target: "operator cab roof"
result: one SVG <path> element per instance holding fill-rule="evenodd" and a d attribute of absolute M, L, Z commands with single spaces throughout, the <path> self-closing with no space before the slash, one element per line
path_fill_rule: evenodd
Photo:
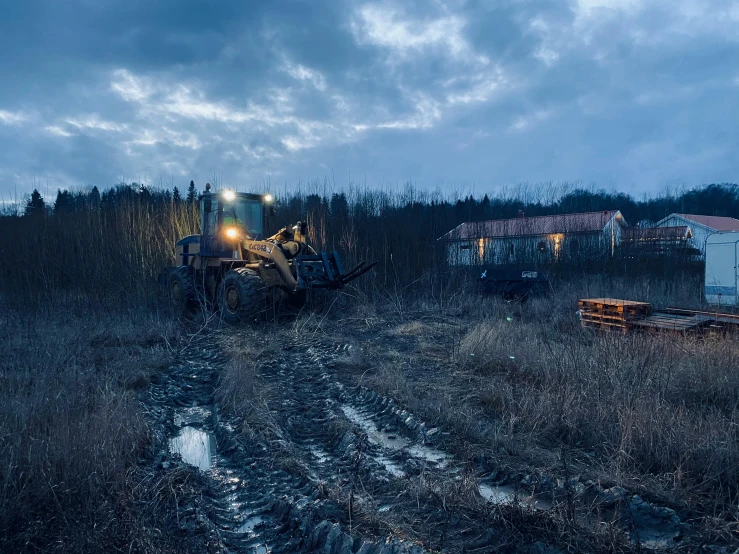
<path fill-rule="evenodd" d="M 249 200 L 256 200 L 264 202 L 269 201 L 265 198 L 270 194 L 260 194 L 239 192 L 235 191 L 231 191 L 234 196 L 234 200 L 238 199 Z M 198 198 L 200 199 L 208 197 L 216 197 L 223 198 L 222 193 L 226 190 L 231 190 L 229 189 L 221 189 L 217 191 L 210 191 L 200 194 Z"/>

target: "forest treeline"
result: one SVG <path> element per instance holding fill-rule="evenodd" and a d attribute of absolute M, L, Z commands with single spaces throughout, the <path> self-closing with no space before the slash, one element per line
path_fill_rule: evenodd
<path fill-rule="evenodd" d="M 619 209 L 631 226 L 646 221 L 655 222 L 673 212 L 739 217 L 739 184 L 714 184 L 637 199 L 629 195 L 566 183 L 546 183 L 506 188 L 481 196 L 455 197 L 454 193 L 421 190 L 410 186 L 391 191 L 354 186 L 334 191 L 325 180 L 276 194 L 275 215 L 269 222 L 270 231 L 302 219 L 309 223 L 309 239 L 317 249 L 340 250 L 347 266 L 364 260 L 380 262 L 375 271 L 357 285 L 364 294 L 399 294 L 403 291 L 425 289 L 431 294 L 444 288 L 444 255 L 438 238 L 463 222 L 517 217 L 520 211 L 529 216 Z M 0 233 L 5 238 L 0 245 L 4 262 L 0 267 L 0 288 L 7 298 L 42 297 L 65 293 L 148 302 L 155 296 L 156 275 L 165 266 L 173 264 L 175 243 L 181 236 L 199 232 L 198 188 L 192 180 L 183 190 L 148 187 L 137 183 L 122 183 L 108 189 L 58 190 L 54 200 L 45 199 L 36 189 L 23 205 L 6 209 L 0 217 Z"/>
<path fill-rule="evenodd" d="M 424 191 L 409 185 L 400 190 L 392 191 L 352 186 L 346 191 L 332 191 L 327 182 L 315 182 L 277 195 L 278 203 L 300 209 L 319 207 L 330 215 L 343 216 L 348 209 L 355 212 L 378 210 L 412 210 L 421 207 L 429 210 L 430 215 L 443 215 L 451 217 L 456 224 L 466 221 L 513 218 L 523 209 L 527 216 L 560 214 L 619 209 L 631 226 L 643 221 L 655 222 L 672 213 L 686 213 L 718 216 L 739 217 L 739 185 L 732 183 L 710 184 L 683 190 L 666 190 L 660 194 L 639 199 L 623 192 L 609 192 L 594 186 L 584 187 L 569 182 L 557 183 L 520 184 L 514 187 L 504 187 L 495 193 L 461 198 L 453 191 L 446 195 L 440 191 Z M 160 208 L 173 205 L 195 203 L 199 192 L 194 180 L 181 192 L 176 185 L 171 189 L 154 188 L 135 183 L 120 183 L 101 193 L 97 186 L 83 190 L 58 190 L 53 203 L 43 197 L 36 189 L 22 205 L 8 206 L 2 215 L 19 217 L 39 212 L 49 215 L 116 206 L 136 198 L 141 202 Z"/>

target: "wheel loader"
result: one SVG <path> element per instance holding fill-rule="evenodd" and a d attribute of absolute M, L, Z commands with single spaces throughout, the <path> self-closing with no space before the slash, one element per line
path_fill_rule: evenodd
<path fill-rule="evenodd" d="M 306 241 L 307 224 L 303 222 L 284 227 L 272 236 L 264 237 L 268 217 L 275 217 L 272 196 L 236 192 L 229 189 L 212 192 L 208 183 L 205 193 L 200 196 L 201 235 L 188 235 L 176 242 L 176 267 L 167 268 L 160 276 L 160 283 L 165 286 L 168 302 L 176 315 L 181 316 L 193 311 L 197 306 L 214 306 L 227 323 L 238 323 L 256 320 L 271 307 L 278 306 L 300 309 L 305 303 L 311 289 L 338 289 L 370 270 L 375 264 L 361 263 L 350 271 L 344 272 L 337 252 L 316 252 Z"/>

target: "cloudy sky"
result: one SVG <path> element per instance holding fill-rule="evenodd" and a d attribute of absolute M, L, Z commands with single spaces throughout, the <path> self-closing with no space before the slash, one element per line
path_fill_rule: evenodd
<path fill-rule="evenodd" d="M 343 186 L 352 181 L 391 187 L 412 180 L 421 188 L 472 187 L 479 193 L 523 181 L 576 180 L 635 193 L 656 192 L 669 184 L 739 181 L 739 0 L 430 0 L 418 1 L 308 0 L 159 0 L 25 0 L 5 3 L 0 24 L 0 194 L 29 191 L 35 182 L 45 188 L 113 185 L 122 179 L 181 185 L 193 179 L 200 185 L 218 175 L 222 183 L 246 190 L 262 188 L 265 181 L 294 183 L 328 176 Z"/>

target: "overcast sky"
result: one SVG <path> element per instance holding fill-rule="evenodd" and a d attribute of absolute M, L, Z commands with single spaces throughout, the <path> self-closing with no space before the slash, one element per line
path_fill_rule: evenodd
<path fill-rule="evenodd" d="M 411 180 L 422 188 L 473 187 L 478 194 L 521 181 L 578 180 L 637 194 L 660 191 L 666 184 L 694 185 L 739 180 L 739 0 L 568 0 L 282 1 L 24 0 L 4 3 L 0 26 L 0 194 L 29 192 L 35 181 L 43 188 L 109 186 L 121 180 L 183 185 L 193 178 L 199 186 L 218 175 L 224 185 L 257 190 L 265 181 L 294 183 L 333 175 L 338 186 L 352 181 L 387 186 Z"/>

